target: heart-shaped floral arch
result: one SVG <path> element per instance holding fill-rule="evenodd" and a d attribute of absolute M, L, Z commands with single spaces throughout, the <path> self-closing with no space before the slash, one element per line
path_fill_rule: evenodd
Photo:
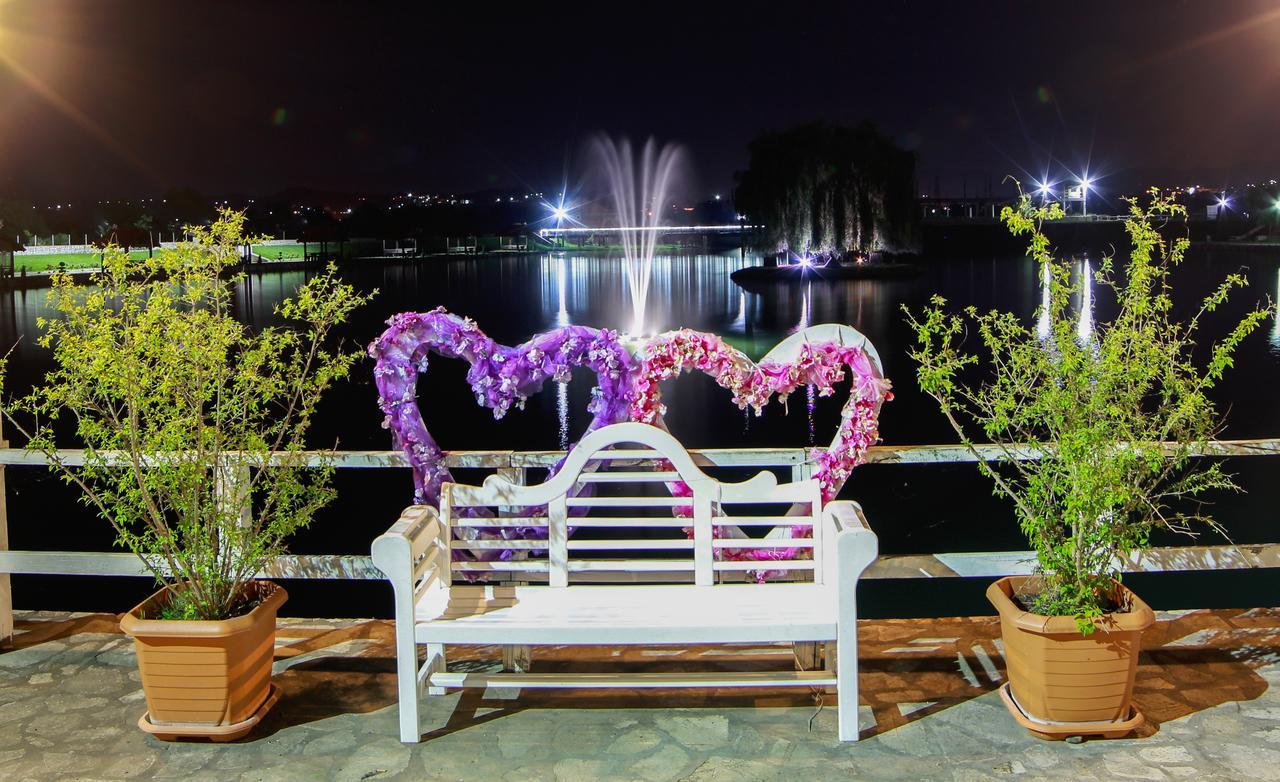
<path fill-rule="evenodd" d="M 852 376 L 850 395 L 843 408 L 841 422 L 831 446 L 813 453 L 823 503 L 835 498 L 854 467 L 865 461 L 867 449 L 878 440 L 878 414 L 881 403 L 893 397 L 873 349 L 863 336 L 848 326 L 814 326 L 783 341 L 757 364 L 715 335 L 683 329 L 659 335 L 642 346 L 638 364 L 612 331 L 567 325 L 538 335 L 514 348 L 495 343 L 472 321 L 439 308 L 427 313 L 403 313 L 390 318 L 386 331 L 370 346 L 379 401 L 396 447 L 404 451 L 413 470 L 416 503 L 437 504 L 442 483 L 453 479 L 443 461 L 445 455 L 429 432 L 417 403 L 417 376 L 427 371 L 430 354 L 464 359 L 471 365 L 466 377 L 478 403 L 502 418 L 513 405 L 519 406 L 547 380 L 568 381 L 573 367 L 588 367 L 598 375 L 589 409 L 593 416 L 587 431 L 629 419 L 664 427 L 660 383 L 687 370 L 702 370 L 731 392 L 734 403 L 759 415 L 774 396 L 783 400 L 801 386 L 814 386 L 821 396 L 829 396 L 846 376 Z M 797 552 L 787 549 L 725 549 L 734 559 L 759 560 L 794 557 Z M 479 537 L 521 538 L 541 535 L 541 529 L 503 527 L 490 530 L 472 528 Z M 770 534 L 787 537 L 811 535 L 809 528 L 783 527 Z M 687 495 L 688 487 L 678 483 L 669 485 L 674 495 Z M 484 552 L 503 559 L 512 556 L 509 550 L 497 549 Z M 722 535 L 743 536 L 740 530 L 726 526 L 719 529 Z"/>
<path fill-rule="evenodd" d="M 829 448 L 814 450 L 814 476 L 819 482 L 823 504 L 836 497 L 854 468 L 865 461 L 868 448 L 878 441 L 878 416 L 881 403 L 892 398 L 890 382 L 884 378 L 876 355 L 866 338 L 850 327 L 829 324 L 807 328 L 775 347 L 758 364 L 716 335 L 684 329 L 658 335 L 644 346 L 642 362 L 636 374 L 631 419 L 663 427 L 666 407 L 661 400 L 661 383 L 686 371 L 700 371 L 712 377 L 722 387 L 730 391 L 734 403 L 741 409 L 751 408 L 757 416 L 775 395 L 781 402 L 801 386 L 814 386 L 821 397 L 833 394 L 838 383 L 851 375 L 850 394 L 842 410 L 840 426 Z M 722 549 L 722 555 L 741 560 L 791 559 L 797 555 L 797 549 L 762 548 L 758 549 Z M 770 532 L 770 537 L 808 537 L 812 531 L 807 527 L 785 526 Z M 746 537 L 738 528 L 724 524 L 716 529 L 719 536 Z M 682 483 L 673 483 L 669 487 L 676 496 L 689 496 L 689 488 Z M 762 571 L 755 575 L 762 578 L 769 574 Z"/>
<path fill-rule="evenodd" d="M 661 382 L 690 370 L 702 371 L 732 393 L 732 401 L 741 409 L 751 408 L 757 416 L 775 395 L 784 403 L 789 395 L 800 387 L 813 385 L 820 396 L 830 396 L 849 371 L 853 379 L 850 396 L 842 411 L 842 423 L 830 448 L 814 452 L 817 466 L 813 476 L 821 482 L 823 503 L 835 499 L 852 469 L 865 460 L 866 449 L 878 440 L 878 412 L 882 403 L 892 398 L 889 381 L 883 378 L 877 359 L 867 351 L 865 338 L 850 327 L 825 325 L 808 328 L 772 349 L 758 364 L 716 335 L 684 329 L 661 334 L 644 345 L 642 361 L 636 379 L 630 419 L 660 426 L 667 407 L 661 402 Z M 829 335 L 836 339 L 820 339 Z"/>
<path fill-rule="evenodd" d="M 574 367 L 588 367 L 596 373 L 597 381 L 588 410 L 594 415 L 586 431 L 628 420 L 634 361 L 618 340 L 616 332 L 580 326 L 564 326 L 538 335 L 513 348 L 495 343 L 470 319 L 453 315 L 442 307 L 427 313 L 402 313 L 391 318 L 385 331 L 368 349 L 376 363 L 374 373 L 385 427 L 391 430 L 395 446 L 405 452 L 413 470 L 416 503 L 438 505 L 440 485 L 453 479 L 443 461 L 444 453 L 429 432 L 418 405 L 416 390 L 418 376 L 427 371 L 430 354 L 464 359 L 470 364 L 467 379 L 478 404 L 492 409 L 495 418 L 502 418 L 513 405 L 520 406 L 548 380 L 567 382 Z"/>

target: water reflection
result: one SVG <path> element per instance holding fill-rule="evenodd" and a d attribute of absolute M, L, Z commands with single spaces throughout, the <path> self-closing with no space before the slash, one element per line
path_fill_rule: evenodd
<path fill-rule="evenodd" d="M 684 326 L 707 329 L 707 321 L 716 324 L 712 330 L 723 330 L 738 323 L 737 331 L 745 331 L 748 323 L 748 295 L 728 278 L 731 272 L 753 262 L 736 256 L 694 255 L 690 256 L 661 256 L 654 258 L 644 320 L 644 333 L 653 334 Z M 541 309 L 547 316 L 548 327 L 576 323 L 628 332 L 636 327 L 627 286 L 619 283 L 626 278 L 622 259 L 614 256 L 557 254 L 539 257 Z"/>
<path fill-rule="evenodd" d="M 1095 328 L 1094 313 L 1094 277 L 1090 260 L 1083 258 L 1076 270 L 1081 288 L 1077 294 L 1078 312 L 1076 332 L 1078 341 L 1083 345 L 1093 340 Z M 1051 293 L 1052 271 L 1050 263 L 1046 261 L 1041 266 L 1041 302 L 1039 307 L 1036 328 L 1037 337 L 1042 341 L 1049 341 L 1052 337 L 1051 308 Z"/>
<path fill-rule="evenodd" d="M 914 365 L 904 357 L 914 338 L 902 323 L 901 304 L 918 311 L 935 292 L 960 305 L 1017 312 L 1041 336 L 1053 338 L 1046 315 L 1049 293 L 1047 268 L 1019 257 L 977 261 L 949 260 L 928 263 L 921 278 L 898 281 L 825 281 L 744 289 L 729 279 L 733 270 L 759 262 L 757 255 L 733 253 L 656 257 L 646 320 L 654 332 L 684 327 L 715 333 L 756 360 L 792 331 L 821 322 L 846 323 L 865 333 L 877 346 L 901 393 L 886 409 L 883 429 L 889 442 L 938 442 L 950 433 L 935 425 L 937 413 L 915 389 Z M 353 344 L 367 344 L 381 333 L 393 312 L 428 311 L 439 306 L 472 318 L 499 343 L 516 344 L 556 326 L 577 324 L 623 330 L 631 326 L 632 314 L 621 257 L 592 254 L 557 253 L 481 258 L 440 258 L 411 263 L 360 263 L 342 267 L 342 277 L 362 290 L 382 291 L 341 335 Z M 418 390 L 435 414 L 431 426 L 450 447 L 555 448 L 581 427 L 594 378 L 586 371 L 576 371 L 571 382 L 530 398 L 526 412 L 497 422 L 470 399 L 461 362 L 440 360 Z M 742 416 L 714 383 L 691 380 L 675 383 L 667 392 L 672 410 L 667 419 L 695 445 L 722 448 L 729 433 L 741 433 L 745 444 L 797 445 L 806 441 L 808 422 L 798 393 L 789 418 L 773 410 L 744 433 Z M 1272 437 L 1280 426 L 1280 411 L 1270 390 L 1280 383 L 1280 324 L 1278 320 L 1243 345 L 1237 361 L 1239 382 L 1230 389 L 1232 436 Z M 23 392 L 49 368 L 49 354 L 36 344 L 38 317 L 50 317 L 45 289 L 0 292 L 0 348 L 18 344 L 9 364 L 12 391 Z M 334 401 L 320 423 L 325 437 L 338 437 L 346 448 L 380 448 L 386 446 L 365 365 L 355 370 L 352 382 L 334 390 Z M 254 328 L 278 322 L 274 308 L 308 278 L 304 271 L 254 273 L 236 287 L 236 316 Z M 1103 289 L 1084 286 L 1072 303 L 1072 334 L 1097 340 L 1099 322 L 1108 318 L 1116 303 Z M 1189 263 L 1177 269 L 1179 290 L 1205 291 L 1218 282 L 1222 264 Z M 1280 299 L 1280 281 L 1274 259 L 1251 256 L 1253 282 Z M 831 406 L 816 399 L 818 430 L 824 430 Z M 1090 277 L 1094 266 L 1078 259 L 1072 273 Z M 1243 315 L 1244 296 L 1230 310 Z"/>
<path fill-rule="evenodd" d="M 1280 352 L 1280 269 L 1277 269 L 1276 300 L 1276 305 L 1272 320 L 1272 331 L 1270 337 L 1270 342 L 1274 352 Z"/>
<path fill-rule="evenodd" d="M 811 325 L 812 287 L 812 281 L 805 285 L 801 303 L 801 309 L 798 322 L 795 331 L 801 331 Z"/>
<path fill-rule="evenodd" d="M 1046 261 L 1042 263 L 1041 276 L 1041 303 L 1039 309 L 1039 315 L 1037 323 L 1037 337 L 1043 341 L 1050 339 L 1051 329 L 1050 311 L 1051 307 L 1051 277 L 1052 273 L 1050 263 Z"/>
<path fill-rule="evenodd" d="M 732 331 L 739 333 L 745 333 L 747 324 L 746 314 L 747 306 L 747 295 L 745 291 L 739 293 L 739 306 L 738 313 L 730 327 Z"/>
<path fill-rule="evenodd" d="M 566 326 L 570 324 L 570 320 L 566 306 L 566 292 L 568 285 L 567 277 L 568 273 L 566 267 L 569 262 L 564 256 L 558 256 L 556 260 L 557 269 L 556 276 L 558 295 L 558 307 L 556 319 L 556 326 Z M 557 412 L 559 427 L 559 447 L 566 451 L 569 445 L 568 382 L 557 382 Z"/>
<path fill-rule="evenodd" d="M 815 417 L 816 399 L 815 386 L 811 384 L 806 384 L 806 399 L 807 427 L 808 443 L 811 447 L 816 441 Z M 810 326 L 812 299 L 812 282 L 808 282 L 805 286 L 797 331 L 801 331 Z"/>
<path fill-rule="evenodd" d="M 1094 330 L 1093 309 L 1093 289 L 1094 281 L 1090 262 L 1087 258 L 1083 260 L 1083 267 L 1081 271 L 1081 291 L 1080 312 L 1077 327 L 1077 338 L 1084 345 L 1092 340 Z"/>
<path fill-rule="evenodd" d="M 567 274 L 566 265 L 568 262 L 565 257 L 561 256 L 556 259 L 557 267 L 557 272 L 556 276 L 558 293 L 558 308 L 556 321 L 558 326 L 568 326 L 570 322 L 566 304 Z"/>

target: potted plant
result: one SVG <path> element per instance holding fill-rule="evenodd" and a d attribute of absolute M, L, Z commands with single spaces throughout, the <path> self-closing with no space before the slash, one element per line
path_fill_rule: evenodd
<path fill-rule="evenodd" d="M 1054 258 L 1042 222 L 1063 216 L 1059 205 L 1034 207 L 1025 195 L 1001 215 L 1012 234 L 1029 237 L 1030 257 L 1045 272 L 1049 293 L 1037 324 L 1028 324 L 1011 312 L 948 312 L 941 296 L 908 321 L 918 338 L 914 351 L 920 388 L 938 402 L 946 418 L 999 495 L 1009 499 L 1037 557 L 1035 575 L 1000 579 L 986 592 L 1000 616 L 1009 680 L 1002 692 L 1007 707 L 1021 723 L 1042 736 L 1123 735 L 1143 721 L 1131 702 L 1142 631 L 1155 620 L 1151 608 L 1121 583 L 1121 566 L 1148 547 L 1154 530 L 1194 533 L 1194 522 L 1214 525 L 1198 505 L 1204 493 L 1236 486 L 1215 461 L 1194 458 L 1221 425 L 1210 393 L 1231 363 L 1235 349 L 1267 316 L 1263 309 L 1251 311 L 1208 351 L 1207 363 L 1197 364 L 1192 353 L 1201 322 L 1247 280 L 1230 274 L 1202 302 L 1195 316 L 1182 322 L 1174 317 L 1170 275 L 1190 246 L 1186 238 L 1167 240 L 1158 227 L 1186 214 L 1182 207 L 1152 191 L 1148 207 L 1131 201 L 1126 228 L 1132 243 L 1128 261 L 1118 270 L 1111 255 L 1102 259 L 1094 280 L 1115 294 L 1114 316 L 1084 331 L 1071 311 L 1071 299 L 1082 287 L 1072 283 L 1072 262 Z M 977 347 L 962 344 L 970 327 L 977 335 Z"/>
<path fill-rule="evenodd" d="M 133 636 L 149 711 L 139 722 L 144 729 L 161 736 L 198 735 L 231 740 L 249 731 L 279 695 L 270 682 L 276 611 L 286 598 L 283 588 L 255 578 L 283 551 L 284 541 L 332 498 L 330 452 L 307 451 L 305 438 L 321 395 L 346 374 L 359 354 L 332 346 L 333 332 L 365 298 L 338 281 L 333 268 L 311 279 L 277 307 L 276 316 L 302 325 L 251 330 L 233 316 L 237 247 L 243 243 L 244 213 L 226 210 L 210 226 L 189 228 L 190 240 L 135 261 L 120 246 L 108 246 L 90 286 L 78 286 L 66 273 L 55 275 L 47 304 L 56 316 L 40 320 L 40 345 L 51 351 L 53 367 L 31 393 L 3 406 L 6 417 L 114 530 L 119 543 L 138 555 L 162 588 L 122 617 L 121 629 Z M 54 434 L 75 436 L 84 449 L 83 463 L 73 463 L 57 447 Z"/>

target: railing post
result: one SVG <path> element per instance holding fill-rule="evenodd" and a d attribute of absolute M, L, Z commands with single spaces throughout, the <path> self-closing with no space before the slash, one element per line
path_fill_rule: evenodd
<path fill-rule="evenodd" d="M 11 644 L 14 634 L 14 630 L 11 576 L 7 573 L 0 573 L 0 647 Z M 4 465 L 0 463 L 0 552 L 9 550 L 7 516 L 7 497 Z M 0 449 L 7 449 L 9 444 L 3 435 L 2 420 L 0 418 Z"/>
<path fill-rule="evenodd" d="M 247 527 L 251 525 L 253 520 L 252 509 L 252 499 L 249 491 L 251 478 L 249 465 L 238 464 L 236 458 L 224 455 L 219 457 L 215 466 L 215 490 L 218 503 L 228 512 L 233 513 L 239 517 L 240 526 Z"/>

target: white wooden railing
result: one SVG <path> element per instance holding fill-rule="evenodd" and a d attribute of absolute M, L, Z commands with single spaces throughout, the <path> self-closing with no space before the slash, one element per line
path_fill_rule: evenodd
<path fill-rule="evenodd" d="M 134 554 L 119 552 L 9 551 L 5 480 L 6 467 L 45 467 L 43 454 L 10 447 L 0 439 L 0 644 L 12 636 L 12 595 L 9 574 L 130 576 L 150 576 Z M 1035 556 L 1029 551 L 1004 551 L 881 556 L 861 577 L 871 578 L 994 577 L 1031 572 Z M 1260 544 L 1159 547 L 1121 565 L 1128 572 L 1230 570 L 1280 567 L 1280 543 Z M 365 580 L 383 578 L 367 555 L 292 555 L 279 558 L 262 575 L 276 578 Z M 694 449 L 690 453 L 712 465 L 726 467 L 790 468 L 793 480 L 808 478 L 812 465 L 808 448 L 758 448 L 750 449 Z M 448 454 L 444 463 L 452 469 L 478 468 L 496 470 L 516 482 L 525 483 L 529 470 L 549 468 L 565 454 L 561 451 L 455 451 Z M 975 455 L 962 445 L 874 446 L 869 453 L 869 464 L 932 464 L 976 461 Z M 346 469 L 407 469 L 409 465 L 399 451 L 339 451 L 329 459 L 335 467 Z M 1214 441 L 1198 451 L 1198 456 L 1229 457 L 1280 455 L 1280 439 Z M 1039 459 L 1042 448 L 1026 446 L 1010 450 L 1017 459 Z M 68 466 L 83 463 L 83 451 L 70 449 L 58 452 Z M 1002 453 L 998 446 L 978 446 L 978 450 L 991 458 Z M 319 454 L 309 461 L 319 465 Z"/>

